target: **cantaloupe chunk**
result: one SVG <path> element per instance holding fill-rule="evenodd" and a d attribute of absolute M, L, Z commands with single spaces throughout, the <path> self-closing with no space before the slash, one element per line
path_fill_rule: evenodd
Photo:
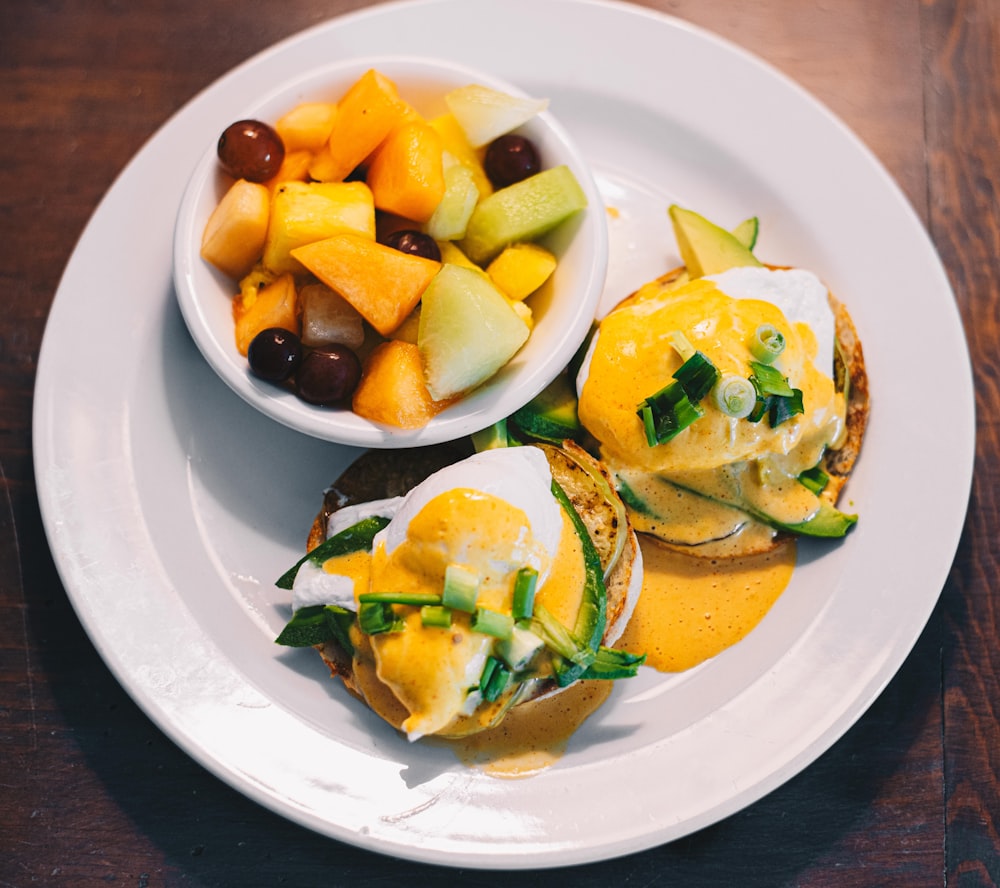
<path fill-rule="evenodd" d="M 323 153 L 317 157 L 311 170 L 312 177 L 325 181 L 342 181 L 368 156 L 403 119 L 410 107 L 399 96 L 396 85 L 382 74 L 372 69 L 361 76 L 348 90 L 338 103 L 336 115 Z"/>
<path fill-rule="evenodd" d="M 277 173 L 271 179 L 264 183 L 271 193 L 272 197 L 279 187 L 286 182 L 293 181 L 305 182 L 309 180 L 309 169 L 313 156 L 312 152 L 300 149 L 290 152 L 286 151 L 283 161 Z"/>
<path fill-rule="evenodd" d="M 200 253 L 203 258 L 231 278 L 240 278 L 250 270 L 261 253 L 267 233 L 270 208 L 270 194 L 266 186 L 240 179 L 233 183 L 211 214 L 204 229 Z"/>
<path fill-rule="evenodd" d="M 305 102 L 297 105 L 277 120 L 274 128 L 282 139 L 286 152 L 302 149 L 315 153 L 328 141 L 337 113 L 337 104 L 332 102 Z"/>
<path fill-rule="evenodd" d="M 433 401 L 424 382 L 423 369 L 418 348 L 415 344 L 398 340 L 390 340 L 377 346 L 367 360 L 361 380 L 353 395 L 352 410 L 358 415 L 376 422 L 406 429 L 421 428 L 450 403 L 450 401 Z"/>
<path fill-rule="evenodd" d="M 439 262 L 399 251 L 367 238 L 353 234 L 340 234 L 293 250 L 291 254 L 320 280 L 347 300 L 383 336 L 389 337 L 419 302 L 424 291 L 442 266 Z"/>
<path fill-rule="evenodd" d="M 438 132 L 422 121 L 412 121 L 396 128 L 385 139 L 372 158 L 366 178 L 373 195 L 376 208 L 419 222 L 426 222 L 438 206 L 445 191 L 445 182 L 443 166 L 443 147 Z"/>
<path fill-rule="evenodd" d="M 493 187 L 485 172 L 483 165 L 484 149 L 473 148 L 455 117 L 450 112 L 428 120 L 429 125 L 435 129 L 441 137 L 444 150 L 453 156 L 472 173 L 480 197 L 484 197 L 492 193 Z"/>
<path fill-rule="evenodd" d="M 370 189 L 363 182 L 333 183 L 321 183 L 285 182 L 275 193 L 272 203 L 266 241 L 263 252 L 263 264 L 272 271 L 278 273 L 290 272 L 302 274 L 303 268 L 291 255 L 295 248 L 344 232 L 356 233 L 374 240 L 375 234 L 375 207 Z"/>
<path fill-rule="evenodd" d="M 496 285 L 512 300 L 521 301 L 533 293 L 551 276 L 557 265 L 557 259 L 551 252 L 536 244 L 530 243 L 518 243 L 505 248 L 487 267 L 487 272 Z"/>
<path fill-rule="evenodd" d="M 270 327 L 279 327 L 300 334 L 297 307 L 297 295 L 294 278 L 291 274 L 285 274 L 258 290 L 248 288 L 233 300 L 233 312 L 235 327 L 236 346 L 241 355 L 246 356 L 249 344 L 258 333 Z"/>

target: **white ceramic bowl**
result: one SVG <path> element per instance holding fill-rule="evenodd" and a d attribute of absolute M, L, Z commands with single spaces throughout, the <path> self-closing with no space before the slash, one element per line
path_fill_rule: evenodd
<path fill-rule="evenodd" d="M 485 73 L 440 60 L 394 56 L 357 58 L 309 71 L 279 86 L 251 107 L 232 108 L 231 120 L 219 121 L 218 132 L 204 132 L 205 154 L 195 169 L 181 202 L 175 232 L 174 255 L 175 288 L 185 322 L 204 357 L 224 381 L 241 397 L 272 419 L 317 438 L 364 447 L 397 447 L 423 445 L 455 439 L 486 427 L 516 410 L 543 389 L 566 365 L 587 334 L 599 302 L 607 268 L 608 245 L 605 212 L 597 187 L 582 154 L 548 110 L 519 129 L 538 146 L 544 167 L 568 164 L 587 195 L 588 209 L 556 230 L 547 243 L 560 260 L 550 284 L 531 298 L 535 324 L 528 342 L 495 377 L 417 430 L 403 430 L 371 422 L 344 408 L 317 407 L 303 402 L 291 392 L 255 378 L 235 346 L 231 303 L 235 285 L 198 255 L 205 222 L 231 181 L 218 167 L 216 148 L 217 137 L 230 121 L 250 117 L 272 122 L 302 100 L 336 100 L 365 71 L 374 67 L 395 81 L 402 96 L 429 118 L 445 111 L 443 94 L 455 87 L 476 82 L 522 96 L 524 91 Z"/>

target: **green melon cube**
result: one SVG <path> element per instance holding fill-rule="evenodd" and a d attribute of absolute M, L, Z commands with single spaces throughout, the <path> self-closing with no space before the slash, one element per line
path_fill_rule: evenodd
<path fill-rule="evenodd" d="M 461 247 L 471 260 L 483 267 L 510 244 L 535 240 L 558 226 L 587 205 L 586 195 L 571 170 L 564 165 L 544 170 L 514 184 L 496 191 L 479 202 L 469 220 Z"/>
<path fill-rule="evenodd" d="M 528 338 L 530 329 L 511 307 L 507 299 L 482 272 L 456 265 L 445 264 L 424 291 L 422 299 L 417 344 L 423 362 L 427 387 L 433 400 L 443 400 L 473 389 L 491 377 L 510 360 Z"/>

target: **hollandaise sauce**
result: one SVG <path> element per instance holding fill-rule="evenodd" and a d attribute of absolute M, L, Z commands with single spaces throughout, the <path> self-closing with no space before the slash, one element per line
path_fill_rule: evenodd
<path fill-rule="evenodd" d="M 630 652 L 647 654 L 645 664 L 664 672 L 681 672 L 711 658 L 744 638 L 763 618 L 787 586 L 792 576 L 796 555 L 795 541 L 785 542 L 772 551 L 756 555 L 725 559 L 698 558 L 678 553 L 644 537 L 641 542 L 644 565 L 643 590 L 634 613 L 618 646 Z"/>

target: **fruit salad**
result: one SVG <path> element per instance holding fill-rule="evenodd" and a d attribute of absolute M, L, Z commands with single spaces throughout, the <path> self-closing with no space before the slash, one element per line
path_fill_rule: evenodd
<path fill-rule="evenodd" d="M 497 373 L 527 341 L 534 323 L 531 298 L 552 276 L 558 261 L 542 238 L 585 208 L 586 196 L 568 165 L 546 166 L 535 144 L 517 130 L 547 107 L 547 100 L 524 98 L 475 84 L 454 89 L 443 96 L 446 112 L 432 119 L 419 114 L 390 79 L 372 68 L 342 95 L 327 102 L 301 102 L 273 123 L 243 119 L 228 126 L 218 140 L 217 158 L 229 185 L 205 225 L 200 256 L 234 282 L 233 312 L 235 344 L 254 376 L 291 389 L 308 404 L 347 408 L 377 424 L 416 429 Z"/>

